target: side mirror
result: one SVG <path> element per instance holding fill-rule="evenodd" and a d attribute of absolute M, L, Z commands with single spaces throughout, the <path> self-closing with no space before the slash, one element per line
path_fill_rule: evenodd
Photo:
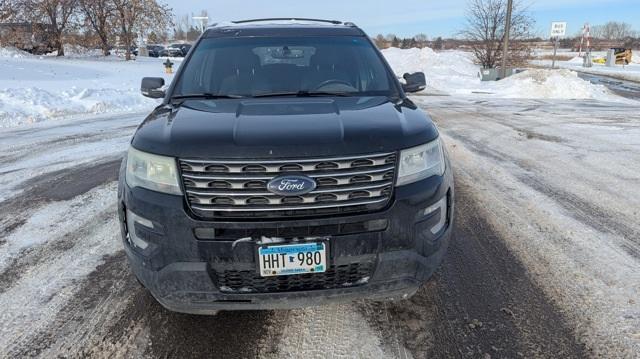
<path fill-rule="evenodd" d="M 416 72 L 411 74 L 407 73 L 404 74 L 403 77 L 406 83 L 402 85 L 403 91 L 410 93 L 418 92 L 424 90 L 426 87 L 426 80 L 425 76 L 423 72 Z"/>
<path fill-rule="evenodd" d="M 146 77 L 142 79 L 141 86 L 141 91 L 142 95 L 151 98 L 164 98 L 165 94 L 165 90 L 159 90 L 164 86 L 165 82 L 163 78 L 150 77 Z"/>

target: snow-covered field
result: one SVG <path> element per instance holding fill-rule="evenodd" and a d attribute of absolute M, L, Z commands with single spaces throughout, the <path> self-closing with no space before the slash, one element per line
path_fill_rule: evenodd
<path fill-rule="evenodd" d="M 74 115 L 128 112 L 152 109 L 157 101 L 143 97 L 139 92 L 141 78 L 146 76 L 165 77 L 169 82 L 172 75 L 165 75 L 161 59 L 145 58 L 127 62 L 117 57 L 102 57 L 71 52 L 69 58 L 58 58 L 51 56 L 35 56 L 13 49 L 0 49 L 0 128 L 69 117 Z"/>

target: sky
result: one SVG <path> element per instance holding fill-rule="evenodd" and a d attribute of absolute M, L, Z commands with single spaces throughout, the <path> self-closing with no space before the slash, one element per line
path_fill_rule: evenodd
<path fill-rule="evenodd" d="M 465 6 L 468 0 L 407 0 L 401 1 L 381 0 L 222 0 L 203 1 L 199 0 L 163 0 L 174 9 L 176 15 L 197 13 L 206 9 L 212 22 L 220 21 L 272 17 L 306 17 L 332 19 L 354 22 L 372 36 L 391 33 L 401 36 L 412 36 L 422 32 L 431 38 L 455 36 L 464 26 Z M 567 34 L 573 35 L 581 30 L 585 22 L 595 25 L 614 20 L 630 23 L 634 29 L 640 31 L 640 0 L 513 0 L 525 3 L 536 21 L 536 34 L 542 37 L 548 37 L 551 21 L 564 21 L 568 23 Z"/>

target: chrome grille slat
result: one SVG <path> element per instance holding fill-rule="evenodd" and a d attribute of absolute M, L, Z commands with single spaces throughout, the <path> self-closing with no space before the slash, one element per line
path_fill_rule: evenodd
<path fill-rule="evenodd" d="M 193 171 L 185 171 L 183 168 L 183 177 L 189 179 L 218 180 L 240 180 L 244 181 L 251 180 L 270 180 L 275 177 L 284 173 L 281 172 L 269 173 L 258 175 L 251 174 L 240 176 L 234 175 L 230 175 L 226 173 L 221 173 L 211 174 L 206 172 L 196 173 Z M 361 170 L 338 171 L 340 170 L 326 171 L 317 172 L 319 171 L 310 172 L 300 171 L 296 173 L 302 173 L 312 178 L 335 177 L 376 174 L 389 171 L 394 170 L 396 166 L 390 165 L 386 165 L 384 166 L 376 166 L 375 168 L 367 170 L 362 167 L 357 167 Z"/>
<path fill-rule="evenodd" d="M 218 211 L 228 211 L 230 212 L 247 211 L 266 212 L 275 210 L 271 207 L 265 207 L 251 206 L 237 207 L 231 206 L 215 208 L 207 206 L 192 205 L 192 208 L 198 210 L 207 212 Z M 292 206 L 282 206 L 277 208 L 277 210 L 286 211 L 295 210 L 314 209 L 336 207 L 335 203 L 330 202 L 328 203 L 320 203 L 309 206 L 300 205 Z M 341 205 L 343 206 L 355 206 L 380 203 L 387 201 L 386 197 L 381 199 L 353 201 Z"/>
<path fill-rule="evenodd" d="M 320 187 L 308 194 L 332 193 L 341 192 L 353 192 L 363 190 L 367 190 L 382 189 L 391 185 L 387 182 L 383 182 L 378 184 L 359 185 L 353 186 L 324 188 Z M 270 192 L 264 191 L 257 192 L 253 191 L 212 191 L 208 192 L 199 190 L 193 191 L 195 190 L 186 189 L 187 193 L 199 196 L 276 196 L 278 195 Z"/>
<path fill-rule="evenodd" d="M 228 198 L 235 205 L 246 205 L 248 200 L 258 197 L 264 198 L 271 204 L 281 204 L 284 197 L 272 194 L 262 195 L 250 194 L 244 195 L 221 195 L 199 194 L 195 194 L 191 201 L 192 203 L 203 204 L 212 204 L 212 201 L 217 198 Z M 341 201 L 352 199 L 350 198 L 353 193 L 367 192 L 368 194 L 367 198 L 380 197 L 386 187 L 378 189 L 350 191 L 348 192 L 334 192 L 312 193 L 296 196 L 302 198 L 304 203 L 316 203 L 321 195 L 331 195 L 335 196 L 335 204 L 339 205 Z"/>
<path fill-rule="evenodd" d="M 390 199 L 395 179 L 396 153 L 383 153 L 377 154 L 344 157 L 239 161 L 235 160 L 223 160 L 179 159 L 186 198 L 193 211 L 208 214 L 231 212 L 236 213 L 247 212 L 268 215 L 269 211 L 298 211 L 308 213 L 309 210 L 322 209 L 324 214 L 328 210 L 344 208 L 355 208 L 359 206 L 380 208 Z M 274 178 L 285 174 L 302 174 L 317 180 L 317 188 L 311 192 L 291 197 L 278 195 L 267 191 L 267 183 Z"/>
<path fill-rule="evenodd" d="M 209 165 L 212 164 L 223 164 L 227 165 L 232 164 L 240 165 L 253 164 L 274 164 L 297 163 L 312 163 L 346 161 L 353 161 L 359 159 L 370 159 L 379 158 L 396 157 L 394 152 L 387 153 L 342 157 L 313 158 L 293 159 L 271 160 L 215 160 L 187 159 L 181 159 L 180 163 L 197 163 Z"/>

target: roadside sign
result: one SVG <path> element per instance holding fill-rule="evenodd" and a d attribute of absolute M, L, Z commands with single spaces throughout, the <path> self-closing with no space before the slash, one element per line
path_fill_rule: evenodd
<path fill-rule="evenodd" d="M 555 37 L 564 37 L 566 33 L 566 29 L 567 23 L 565 22 L 552 22 L 551 25 L 551 29 L 550 33 L 552 38 Z"/>
<path fill-rule="evenodd" d="M 550 36 L 552 39 L 555 38 L 552 65 L 552 69 L 555 68 L 556 56 L 559 40 L 560 37 L 564 37 L 566 33 L 566 29 L 567 23 L 565 22 L 553 22 L 552 21 L 551 26 Z"/>

